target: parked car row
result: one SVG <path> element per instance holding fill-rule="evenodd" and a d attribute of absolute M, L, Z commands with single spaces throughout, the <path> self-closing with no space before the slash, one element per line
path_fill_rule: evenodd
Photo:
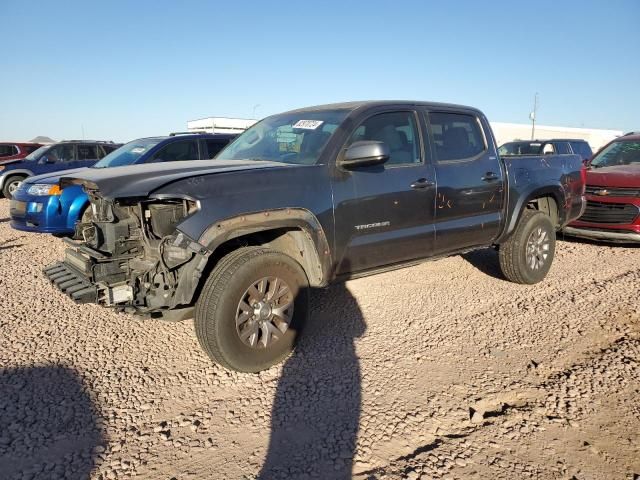
<path fill-rule="evenodd" d="M 87 160 L 85 165 L 78 165 L 78 161 L 69 161 L 52 164 L 45 162 L 31 168 L 29 172 L 35 176 L 17 177 L 16 172 L 26 172 L 28 165 L 14 165 L 0 176 L 0 185 L 6 175 L 6 195 L 15 199 L 11 205 L 12 227 L 19 230 L 68 235 L 73 235 L 77 227 L 81 227 L 90 223 L 92 216 L 87 195 L 80 186 L 72 186 L 61 190 L 58 185 L 61 175 L 70 175 L 82 170 L 80 166 L 89 166 L 93 169 L 102 169 L 129 165 L 162 162 L 211 159 L 221 151 L 236 135 L 228 134 L 208 134 L 173 134 L 166 136 L 143 138 L 128 143 L 122 146 L 112 144 L 110 154 Z M 20 182 L 20 187 L 10 187 L 11 182 Z M 95 145 L 98 150 L 106 145 Z M 76 146 L 78 151 L 85 147 Z M 70 143 L 62 142 L 65 146 Z"/>
<path fill-rule="evenodd" d="M 70 169 L 24 179 L 10 194 L 12 225 L 17 229 L 72 235 L 64 259 L 47 267 L 44 272 L 51 282 L 76 302 L 97 304 L 131 314 L 168 320 L 195 318 L 196 336 L 209 358 L 232 370 L 257 372 L 282 360 L 291 351 L 308 309 L 307 289 L 479 248 L 496 247 L 503 276 L 516 283 L 535 284 L 546 276 L 554 259 L 556 232 L 569 228 L 593 232 L 611 225 L 600 221 L 629 221 L 638 211 L 637 179 L 626 182 L 638 164 L 640 137 L 628 136 L 617 140 L 586 161 L 584 146 L 573 140 L 552 141 L 553 152 L 534 141 L 526 145 L 498 149 L 488 121 L 478 109 L 456 105 L 418 102 L 355 102 L 306 108 L 274 115 L 254 124 L 209 161 L 232 138 L 204 134 L 146 138 L 122 145 L 89 168 Z M 610 197 L 594 206 L 605 182 L 617 183 Z"/>
<path fill-rule="evenodd" d="M 5 164 L 22 159 L 42 146 L 42 144 L 30 142 L 25 143 L 13 142 L 0 142 L 0 165 Z"/>

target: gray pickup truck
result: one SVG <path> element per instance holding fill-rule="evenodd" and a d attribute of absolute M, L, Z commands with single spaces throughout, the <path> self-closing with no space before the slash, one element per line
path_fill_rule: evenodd
<path fill-rule="evenodd" d="M 128 313 L 175 320 L 194 317 L 197 336 L 202 347 L 214 361 L 234 370 L 256 372 L 280 361 L 292 350 L 298 329 L 307 314 L 308 290 L 338 281 L 405 266 L 430 259 L 487 247 L 498 247 L 500 265 L 507 280 L 531 285 L 545 278 L 554 257 L 556 231 L 580 216 L 584 207 L 584 173 L 579 155 L 522 156 L 511 159 L 500 158 L 487 118 L 475 108 L 445 104 L 414 102 L 356 102 L 304 108 L 268 117 L 245 132 L 212 161 L 174 162 L 82 172 L 61 180 L 61 187 L 81 183 L 90 198 L 93 220 L 77 227 L 84 242 L 69 241 L 65 259 L 46 268 L 45 275 L 76 302 L 93 302 Z"/>

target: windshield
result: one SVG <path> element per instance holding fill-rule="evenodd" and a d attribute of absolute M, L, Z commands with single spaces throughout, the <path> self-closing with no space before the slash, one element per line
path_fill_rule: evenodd
<path fill-rule="evenodd" d="M 305 111 L 276 115 L 266 118 L 246 131 L 216 157 L 217 160 L 265 160 L 286 163 L 311 165 L 316 164 L 323 150 L 332 134 L 348 114 L 348 110 L 320 110 L 318 111 Z"/>
<path fill-rule="evenodd" d="M 28 161 L 36 161 L 52 146 L 48 145 L 47 146 L 43 146 L 37 149 L 25 157 L 24 158 L 23 160 Z"/>
<path fill-rule="evenodd" d="M 499 154 L 504 156 L 515 155 L 538 155 L 542 153 L 543 143 L 539 142 L 512 142 L 502 145 L 499 149 Z"/>
<path fill-rule="evenodd" d="M 150 138 L 148 139 L 141 139 L 132 141 L 111 152 L 102 159 L 92 166 L 94 168 L 103 168 L 130 165 L 136 163 L 141 156 L 163 140 L 162 138 Z"/>
<path fill-rule="evenodd" d="M 640 141 L 619 141 L 613 143 L 606 147 L 595 156 L 590 165 L 597 168 L 623 165 L 640 164 Z"/>

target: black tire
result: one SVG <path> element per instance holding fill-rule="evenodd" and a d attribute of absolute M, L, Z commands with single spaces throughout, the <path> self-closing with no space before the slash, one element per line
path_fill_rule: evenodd
<path fill-rule="evenodd" d="M 12 199 L 12 195 L 11 191 L 14 191 L 14 187 L 16 187 L 18 183 L 23 181 L 26 177 L 22 175 L 14 175 L 7 178 L 4 183 L 2 192 L 4 197 L 8 199 Z"/>
<path fill-rule="evenodd" d="M 514 232 L 505 242 L 499 245 L 499 260 L 501 269 L 505 277 L 512 282 L 523 284 L 534 284 L 543 280 L 547 274 L 552 264 L 555 252 L 556 232 L 550 217 L 544 213 L 536 210 L 525 210 L 522 215 Z"/>
<path fill-rule="evenodd" d="M 198 340 L 203 349 L 212 360 L 226 368 L 242 372 L 258 372 L 282 361 L 294 348 L 296 339 L 306 319 L 308 312 L 308 284 L 306 275 L 300 264 L 287 255 L 262 247 L 244 247 L 230 253 L 221 259 L 209 276 L 196 303 L 195 314 L 195 329 Z M 260 348 L 248 345 L 240 338 L 240 327 L 236 327 L 236 318 L 240 313 L 239 305 L 250 286 L 267 277 L 276 277 L 282 279 L 289 289 L 293 303 L 293 314 L 287 330 L 269 346 Z"/>

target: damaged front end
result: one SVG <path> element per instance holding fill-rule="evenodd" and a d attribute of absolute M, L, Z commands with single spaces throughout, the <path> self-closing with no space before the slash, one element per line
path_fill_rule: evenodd
<path fill-rule="evenodd" d="M 209 251 L 182 233 L 175 227 L 182 221 L 199 210 L 198 202 L 189 198 L 158 198 L 109 200 L 101 197 L 98 192 L 85 187 L 91 201 L 92 221 L 88 224 L 80 224 L 78 229 L 84 241 L 65 240 L 69 246 L 65 253 L 65 260 L 46 267 L 44 272 L 51 282 L 78 303 L 96 303 L 133 314 L 171 317 L 168 311 L 180 311 L 190 304 L 201 272 L 206 263 Z"/>

